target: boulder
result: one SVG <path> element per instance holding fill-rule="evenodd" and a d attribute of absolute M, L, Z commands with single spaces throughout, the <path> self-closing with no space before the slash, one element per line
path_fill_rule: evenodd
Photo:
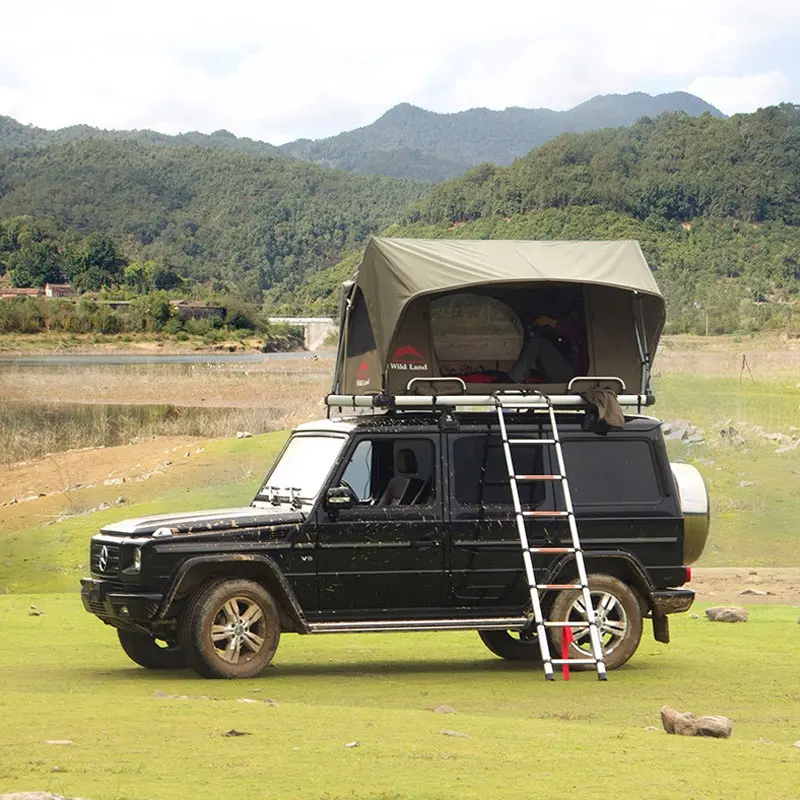
<path fill-rule="evenodd" d="M 733 606 L 714 606 L 709 608 L 705 612 L 707 617 L 710 621 L 729 622 L 744 622 L 748 621 L 748 614 L 747 610 L 741 607 Z"/>
<path fill-rule="evenodd" d="M 722 738 L 729 738 L 732 731 L 732 723 L 729 718 L 719 715 L 709 715 L 697 718 L 693 712 L 682 712 L 665 705 L 661 710 L 662 725 L 668 734 Z"/>

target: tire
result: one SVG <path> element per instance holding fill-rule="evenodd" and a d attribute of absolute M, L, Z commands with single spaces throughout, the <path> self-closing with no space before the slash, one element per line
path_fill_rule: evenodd
<path fill-rule="evenodd" d="M 118 638 L 123 650 L 130 659 L 137 664 L 148 669 L 164 670 L 184 669 L 187 665 L 186 657 L 182 648 L 174 642 L 170 643 L 145 634 L 121 630 L 117 630 Z"/>
<path fill-rule="evenodd" d="M 526 631 L 486 630 L 479 630 L 478 633 L 485 646 L 493 653 L 501 658 L 512 661 L 541 662 L 541 653 L 538 638 L 535 632 L 530 633 Z"/>
<path fill-rule="evenodd" d="M 606 668 L 611 671 L 622 666 L 633 656 L 641 639 L 643 624 L 642 613 L 638 595 L 628 586 L 615 577 L 603 574 L 594 574 L 588 576 L 591 597 L 597 620 Z M 559 592 L 553 604 L 551 616 L 552 621 L 575 621 L 572 629 L 574 640 L 570 647 L 569 658 L 585 658 L 592 655 L 592 650 L 582 593 L 579 589 Z M 561 657 L 562 628 L 550 628 L 555 657 Z M 593 665 L 573 665 L 573 669 L 590 669 Z"/>
<path fill-rule="evenodd" d="M 279 612 L 272 595 L 260 584 L 250 580 L 232 579 L 211 584 L 201 591 L 188 606 L 181 626 L 182 642 L 189 667 L 201 676 L 209 678 L 251 678 L 260 675 L 271 661 L 277 648 L 280 635 Z"/>

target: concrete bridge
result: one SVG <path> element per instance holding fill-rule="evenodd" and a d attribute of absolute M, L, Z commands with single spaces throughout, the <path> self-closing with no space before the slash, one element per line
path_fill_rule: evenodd
<path fill-rule="evenodd" d="M 307 350 L 312 351 L 318 349 L 329 334 L 338 332 L 338 324 L 333 318 L 321 317 L 269 317 L 270 323 L 283 324 L 304 328 L 304 344 Z"/>

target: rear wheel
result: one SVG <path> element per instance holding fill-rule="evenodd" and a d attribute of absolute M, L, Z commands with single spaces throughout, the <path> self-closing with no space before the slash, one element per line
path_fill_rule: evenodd
<path fill-rule="evenodd" d="M 602 574 L 588 575 L 592 604 L 597 622 L 606 668 L 610 670 L 619 668 L 633 656 L 640 642 L 643 624 L 641 608 L 637 594 L 628 586 L 615 577 Z M 561 622 L 570 622 L 573 638 L 569 653 L 569 658 L 587 658 L 593 656 L 586 608 L 582 592 L 578 590 L 561 591 L 553 603 L 551 620 Z M 551 633 L 556 657 L 561 657 L 562 627 L 553 627 Z M 579 668 L 593 668 L 593 665 L 586 665 Z"/>
<path fill-rule="evenodd" d="M 541 652 L 538 637 L 535 631 L 503 630 L 479 630 L 478 633 L 485 646 L 494 654 L 506 660 L 534 662 L 541 661 Z"/>
<path fill-rule="evenodd" d="M 234 579 L 212 584 L 200 592 L 187 609 L 182 628 L 182 640 L 189 666 L 200 675 L 210 678 L 250 678 L 259 675 L 270 663 L 277 648 L 280 634 L 279 612 L 272 596 L 261 584 L 248 580 Z"/>
<path fill-rule="evenodd" d="M 118 636 L 121 646 L 128 657 L 137 664 L 148 669 L 165 670 L 186 668 L 187 664 L 184 651 L 177 643 L 158 639 L 147 634 L 118 630 Z"/>

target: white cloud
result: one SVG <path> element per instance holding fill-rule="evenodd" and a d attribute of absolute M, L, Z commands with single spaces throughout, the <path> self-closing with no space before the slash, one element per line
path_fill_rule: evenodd
<path fill-rule="evenodd" d="M 774 70 L 761 74 L 734 76 L 702 76 L 697 78 L 688 86 L 687 91 L 702 97 L 728 115 L 752 111 L 758 108 L 776 104 L 788 99 L 791 88 L 790 80 L 780 71 Z"/>
<path fill-rule="evenodd" d="M 501 7 L 467 2 L 457 4 L 415 0 L 394 4 L 349 0 L 310 0 L 292 5 L 236 0 L 224 5 L 206 0 L 142 0 L 124 6 L 104 0 L 42 0 L 18 4 L 3 14 L 3 46 L 0 50 L 0 113 L 48 128 L 81 122 L 112 128 L 149 127 L 172 133 L 196 128 L 205 131 L 221 128 L 278 143 L 295 137 L 328 135 L 369 122 L 392 105 L 406 100 L 442 112 L 477 106 L 501 108 L 511 105 L 567 108 L 595 94 L 685 86 L 726 110 L 747 110 L 791 97 L 792 85 L 773 64 L 750 63 L 754 53 L 800 33 L 800 4 L 793 0 L 674 0 L 669 5 L 631 0 L 563 0 L 559 3 L 506 0 Z"/>

